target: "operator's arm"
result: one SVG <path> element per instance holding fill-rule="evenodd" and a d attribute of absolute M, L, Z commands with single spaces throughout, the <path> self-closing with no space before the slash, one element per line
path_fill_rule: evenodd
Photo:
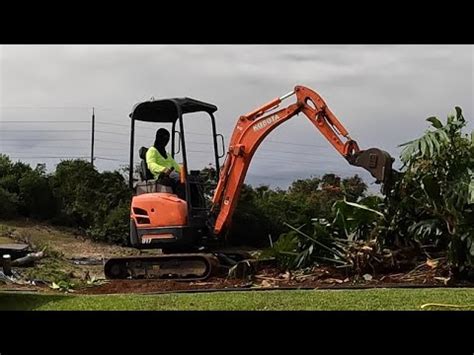
<path fill-rule="evenodd" d="M 181 168 L 179 164 L 173 159 L 171 158 L 172 165 L 174 169 L 177 173 L 180 173 Z"/>
<path fill-rule="evenodd" d="M 150 147 L 147 151 L 146 156 L 146 160 L 147 166 L 151 173 L 156 177 L 166 169 L 165 165 L 161 165 L 157 162 L 159 162 L 159 155 L 158 157 L 159 152 L 155 149 Z"/>

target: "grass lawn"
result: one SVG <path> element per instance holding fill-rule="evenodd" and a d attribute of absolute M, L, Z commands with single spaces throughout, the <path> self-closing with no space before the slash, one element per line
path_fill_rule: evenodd
<path fill-rule="evenodd" d="M 420 310 L 423 304 L 431 303 L 467 306 L 462 308 L 435 306 L 425 307 L 429 310 L 440 309 L 452 310 L 450 309 L 474 310 L 474 289 L 461 289 L 381 289 L 359 290 L 326 290 L 227 292 L 184 294 L 138 295 L 116 295 L 106 296 L 18 294 L 0 293 L 0 310 Z"/>

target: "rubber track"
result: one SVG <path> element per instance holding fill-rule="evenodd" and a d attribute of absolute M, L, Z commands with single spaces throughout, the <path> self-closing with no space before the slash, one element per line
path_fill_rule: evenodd
<path fill-rule="evenodd" d="M 107 260 L 104 266 L 104 272 L 106 275 L 106 279 L 111 280 L 126 280 L 129 278 L 115 277 L 109 277 L 106 272 L 107 270 L 108 264 L 115 262 L 127 262 L 140 261 L 145 262 L 147 261 L 152 262 L 161 260 L 165 262 L 170 260 L 177 259 L 187 260 L 198 259 L 204 260 L 207 265 L 206 271 L 202 274 L 189 277 L 163 278 L 148 278 L 148 280 L 158 279 L 162 279 L 178 281 L 201 281 L 206 279 L 212 275 L 217 270 L 219 265 L 219 261 L 214 255 L 201 253 L 191 254 L 185 253 L 187 254 L 168 254 L 149 256 L 136 256 L 113 258 Z"/>

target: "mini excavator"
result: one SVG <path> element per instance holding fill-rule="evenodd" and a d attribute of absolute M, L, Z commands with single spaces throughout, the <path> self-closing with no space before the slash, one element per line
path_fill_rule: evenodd
<path fill-rule="evenodd" d="M 249 257 L 244 253 L 223 251 L 222 246 L 229 229 L 243 183 L 253 155 L 266 136 L 277 127 L 302 112 L 337 151 L 352 165 L 366 169 L 382 186 L 382 190 L 391 184 L 393 159 L 388 153 L 377 148 L 361 150 L 358 145 L 318 93 L 307 87 L 297 85 L 292 91 L 238 118 L 227 150 L 219 155 L 218 142 L 224 147 L 224 137 L 217 133 L 214 114 L 218 110 L 215 105 L 189 98 L 177 98 L 146 101 L 135 105 L 130 115 L 131 121 L 129 183 L 134 192 L 130 212 L 130 245 L 139 249 L 161 249 L 161 254 L 111 258 L 105 263 L 104 272 L 108 279 L 166 278 L 180 280 L 204 280 L 222 268 L 229 268 Z M 180 151 L 182 155 L 181 183 L 184 188 L 184 196 L 176 195 L 170 186 L 162 185 L 159 179 L 154 179 L 147 167 L 145 156 L 147 148 L 139 148 L 140 165 L 138 182 L 133 178 L 135 121 L 143 121 L 161 124 L 167 123 L 172 125 L 171 142 L 171 153 L 173 157 Z M 204 193 L 204 182 L 199 170 L 188 170 L 187 150 L 183 115 L 202 111 L 209 116 L 211 123 L 215 164 L 218 181 L 211 201 L 207 203 Z M 281 103 L 292 96 L 296 97 L 296 102 L 279 109 Z M 222 168 L 218 161 L 226 155 Z"/>

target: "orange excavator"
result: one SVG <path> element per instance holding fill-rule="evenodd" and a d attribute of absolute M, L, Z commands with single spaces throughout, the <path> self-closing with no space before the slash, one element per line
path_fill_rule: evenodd
<path fill-rule="evenodd" d="M 226 251 L 222 247 L 225 234 L 229 229 L 243 183 L 253 155 L 266 136 L 277 127 L 302 112 L 341 155 L 352 165 L 366 169 L 384 187 L 389 186 L 392 176 L 392 164 L 394 160 L 388 153 L 376 148 L 362 150 L 316 92 L 304 86 L 296 86 L 292 91 L 267 103 L 251 112 L 238 118 L 227 151 L 219 155 L 218 142 L 224 147 L 223 135 L 217 133 L 214 114 L 218 108 L 214 105 L 189 98 L 179 98 L 147 101 L 135 105 L 131 114 L 130 164 L 129 183 L 135 192 L 131 205 L 130 216 L 130 245 L 139 249 L 162 249 L 162 254 L 112 258 L 105 263 L 105 274 L 108 279 L 143 278 L 168 278 L 182 280 L 203 280 L 223 268 L 228 268 L 249 257 L 244 253 Z M 182 157 L 181 182 L 184 187 L 184 196 L 175 195 L 171 187 L 160 184 L 149 171 L 145 159 L 146 147 L 139 148 L 140 164 L 138 183 L 133 177 L 135 121 L 166 123 L 172 124 L 171 144 L 173 157 L 181 150 Z M 204 196 L 204 181 L 199 171 L 188 170 L 187 150 L 183 115 L 197 112 L 207 113 L 211 122 L 215 164 L 218 180 L 211 203 Z M 281 102 L 293 96 L 297 101 L 283 108 L 279 108 Z M 226 155 L 222 169 L 218 160 Z"/>

